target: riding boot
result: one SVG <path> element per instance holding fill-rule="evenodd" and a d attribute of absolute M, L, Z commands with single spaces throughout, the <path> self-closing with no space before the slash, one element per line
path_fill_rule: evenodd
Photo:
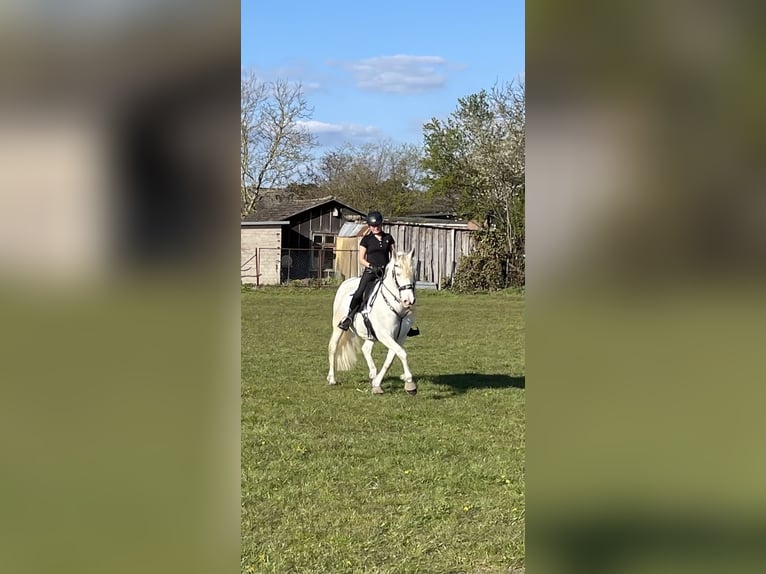
<path fill-rule="evenodd" d="M 355 315 L 358 311 L 360 307 L 356 306 L 350 309 L 348 314 L 341 322 L 338 326 L 340 329 L 345 331 L 348 330 L 352 323 Z"/>

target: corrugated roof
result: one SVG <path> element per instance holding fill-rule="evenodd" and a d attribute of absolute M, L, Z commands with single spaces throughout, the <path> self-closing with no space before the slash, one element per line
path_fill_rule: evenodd
<path fill-rule="evenodd" d="M 241 227 L 257 227 L 280 226 L 284 226 L 289 225 L 290 221 L 241 221 Z"/>
<path fill-rule="evenodd" d="M 367 226 L 366 223 L 346 222 L 341 228 L 338 233 L 338 237 L 357 237 L 361 232 L 365 230 Z"/>
<path fill-rule="evenodd" d="M 337 200 L 332 195 L 324 198 L 291 200 L 273 203 L 259 203 L 256 212 L 247 216 L 242 220 L 246 222 L 269 221 L 282 221 L 287 220 L 299 214 L 332 202 L 336 203 L 345 209 L 349 210 L 357 214 L 364 215 L 362 212 Z"/>

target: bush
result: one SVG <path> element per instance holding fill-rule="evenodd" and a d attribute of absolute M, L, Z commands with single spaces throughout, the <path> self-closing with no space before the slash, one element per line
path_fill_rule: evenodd
<path fill-rule="evenodd" d="M 453 287 L 456 291 L 465 292 L 498 290 L 504 288 L 505 282 L 501 261 L 496 257 L 492 257 L 472 255 L 463 257 L 458 266 Z"/>
<path fill-rule="evenodd" d="M 502 236 L 495 231 L 483 229 L 474 232 L 475 245 L 471 254 L 460 259 L 456 272 L 453 289 L 461 292 L 484 291 L 490 291 L 503 289 L 508 286 L 508 278 L 506 273 L 505 264 L 507 257 L 507 250 Z"/>

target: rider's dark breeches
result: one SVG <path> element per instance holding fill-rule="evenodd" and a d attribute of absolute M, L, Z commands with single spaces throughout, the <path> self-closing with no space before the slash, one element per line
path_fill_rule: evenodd
<path fill-rule="evenodd" d="M 376 279 L 375 275 L 369 270 L 366 269 L 362 274 L 359 285 L 351 300 L 350 307 L 350 312 L 353 313 L 359 310 L 364 296 L 364 293 L 368 285 Z"/>

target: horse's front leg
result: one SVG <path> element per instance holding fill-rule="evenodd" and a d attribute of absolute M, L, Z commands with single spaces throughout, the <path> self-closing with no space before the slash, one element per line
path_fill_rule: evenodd
<path fill-rule="evenodd" d="M 335 356 L 337 351 L 337 347 L 342 331 L 334 329 L 328 346 L 329 364 L 329 371 L 327 377 L 328 384 L 332 385 L 336 385 L 335 372 Z"/>
<path fill-rule="evenodd" d="M 374 341 L 369 339 L 363 343 L 362 347 L 362 351 L 368 365 L 369 369 L 369 379 L 372 380 L 376 377 L 378 372 L 373 360 L 372 353 L 372 349 L 374 345 Z"/>
<path fill-rule="evenodd" d="M 372 392 L 375 394 L 382 394 L 383 392 L 381 385 L 383 377 L 387 371 L 394 359 L 396 355 L 393 350 L 389 349 L 385 360 L 382 365 L 380 373 L 380 378 L 376 381 L 374 378 L 372 382 L 373 387 Z"/>
<path fill-rule="evenodd" d="M 404 372 L 402 378 L 405 382 L 405 390 L 409 393 L 413 394 L 417 392 L 417 387 L 413 380 L 411 371 L 410 371 L 407 359 L 407 354 L 403 347 L 390 335 L 383 334 L 379 336 L 380 342 L 386 346 L 389 350 L 387 357 L 382 367 L 377 376 L 373 381 L 373 393 L 376 386 L 380 389 L 381 382 L 392 362 L 394 356 L 398 357 L 402 364 Z"/>
<path fill-rule="evenodd" d="M 408 365 L 405 361 L 404 366 L 404 372 L 400 377 L 405 383 L 405 389 L 408 393 L 413 395 L 417 393 L 417 385 L 413 380 L 412 375 L 409 371 Z M 400 334 L 396 342 L 401 346 L 403 346 L 404 342 L 407 338 L 407 333 L 412 325 L 412 321 L 408 321 L 400 327 Z"/>

